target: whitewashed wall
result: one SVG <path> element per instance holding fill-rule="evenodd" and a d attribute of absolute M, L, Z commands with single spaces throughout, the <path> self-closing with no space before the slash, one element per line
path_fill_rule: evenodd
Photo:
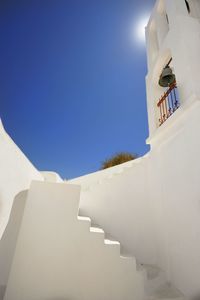
<path fill-rule="evenodd" d="M 164 93 L 164 89 L 158 85 L 159 78 L 164 66 L 168 63 L 170 58 L 172 57 L 172 63 L 173 71 L 175 74 L 180 96 L 180 101 L 182 106 L 190 105 L 194 98 L 200 98 L 199 72 L 200 68 L 200 62 L 199 58 L 200 48 L 200 14 L 198 18 L 198 12 L 197 7 L 200 11 L 200 4 L 195 1 L 191 0 L 189 2 L 191 6 L 191 14 L 188 13 L 184 0 L 160 0 L 157 1 L 147 27 L 146 32 L 148 67 L 148 73 L 146 77 L 147 95 L 147 101 L 150 137 L 157 133 L 159 114 L 159 110 L 157 106 L 158 101 Z M 168 17 L 169 24 L 165 23 Z M 195 2 L 195 6 L 191 4 Z M 195 13 L 197 16 L 193 17 Z"/>
<path fill-rule="evenodd" d="M 200 173 L 200 159 L 199 155 L 200 141 L 198 134 L 200 127 L 199 121 L 200 117 L 200 103 L 198 99 L 195 104 L 186 111 L 180 109 L 179 115 L 174 123 L 169 118 L 162 130 L 163 135 L 153 141 L 154 147 L 151 165 L 151 184 L 149 187 L 149 194 L 151 196 L 154 209 L 155 231 L 157 250 L 158 265 L 165 270 L 168 277 L 175 285 L 179 289 L 190 299 L 200 299 L 200 187 L 199 183 Z"/>
<path fill-rule="evenodd" d="M 140 272 L 136 271 L 136 263 L 134 258 L 124 258 L 120 257 L 120 244 L 115 242 L 105 243 L 103 230 L 90 229 L 90 219 L 77 218 L 80 190 L 79 186 L 62 183 L 38 182 L 33 182 L 29 190 L 12 265 L 4 300 L 34 300 L 49 299 L 108 300 L 130 300 L 135 299 L 140 300 L 144 300 L 144 292 L 143 279 Z"/>
<path fill-rule="evenodd" d="M 4 129 L 2 124 L 0 121 L 0 299 L 2 299 L 5 287 L 7 283 L 8 275 L 13 254 L 16 240 L 17 236 L 17 230 L 21 215 L 23 207 L 19 205 L 14 207 L 15 214 L 14 218 L 9 227 L 6 231 L 5 229 L 8 222 L 14 199 L 17 194 L 22 191 L 28 189 L 30 184 L 33 179 L 43 180 L 43 177 L 34 167 L 21 151 L 11 139 Z"/>
<path fill-rule="evenodd" d="M 190 0 L 191 14 L 188 13 L 185 1 L 181 0 L 158 0 L 156 4 L 146 30 L 147 41 L 148 73 L 146 78 L 147 88 L 147 101 L 150 135 L 147 141 L 151 146 L 151 150 L 148 156 L 140 160 L 138 165 L 135 161 L 129 170 L 121 170 L 121 174 L 115 175 L 120 167 L 112 168 L 109 172 L 114 174 L 108 177 L 104 172 L 76 179 L 72 181 L 82 185 L 82 191 L 80 209 L 85 215 L 89 214 L 94 217 L 96 222 L 103 227 L 112 235 L 121 240 L 125 247 L 125 250 L 136 256 L 139 261 L 145 263 L 155 263 L 164 270 L 169 280 L 190 299 L 200 299 L 200 186 L 199 182 L 200 174 L 200 159 L 199 155 L 200 143 L 200 90 L 199 77 L 200 63 L 199 57 L 200 49 L 200 14 L 199 16 L 200 3 L 194 0 Z M 162 126 L 158 128 L 158 113 L 157 102 L 164 92 L 162 88 L 158 86 L 158 80 L 163 68 L 172 56 L 172 64 L 176 77 L 180 98 L 180 107 Z M 166 23 L 166 13 L 170 24 Z"/>
<path fill-rule="evenodd" d="M 105 231 L 107 233 L 121 242 L 125 254 L 133 254 L 140 262 L 147 263 L 155 263 L 156 259 L 155 242 L 153 232 L 152 208 L 147 196 L 149 156 L 130 162 L 89 175 L 88 175 L 69 181 L 73 183 L 81 184 L 82 188 L 80 206 L 80 214 L 82 215 L 91 217 L 95 224 L 101 226 Z"/>
<path fill-rule="evenodd" d="M 143 158 L 123 165 L 72 180 L 69 182 L 80 184 L 82 188 L 81 194 L 80 213 L 90 217 L 108 233 L 122 242 L 125 252 L 133 255 L 142 263 L 156 264 L 166 272 L 168 279 L 190 299 L 200 299 L 200 186 L 199 182 L 200 174 L 200 159 L 199 155 L 200 143 L 199 133 L 200 129 L 200 91 L 199 78 L 200 62 L 199 58 L 200 48 L 200 23 L 194 10 L 190 17 L 183 0 L 165 0 L 157 2 L 147 29 L 148 52 L 147 97 L 150 136 L 147 142 L 151 144 L 151 152 Z M 31 178 L 40 176 L 37 172 L 24 157 L 1 128 L 0 147 L 0 162 L 6 172 L 0 172 L 0 188 L 2 208 L 1 212 L 9 211 L 14 195 L 19 191 L 19 187 L 23 189 L 27 188 Z M 156 104 L 163 91 L 158 85 L 158 79 L 163 67 L 172 55 L 173 65 L 180 94 L 181 107 L 158 129 L 157 122 Z M 169 29 L 163 18 L 166 9 L 169 20 Z M 21 174 L 21 161 L 26 162 Z M 4 157 L 8 157 L 7 165 Z M 195 0 L 196 5 L 200 4 Z"/>
<path fill-rule="evenodd" d="M 157 0 L 155 7 L 146 30 L 147 42 L 148 70 L 147 79 L 147 100 L 150 135 L 148 141 L 151 145 L 152 150 L 151 161 L 151 182 L 149 192 L 151 196 L 154 209 L 154 216 L 156 227 L 158 264 L 165 269 L 168 276 L 182 292 L 191 298 L 200 299 L 200 204 L 199 200 L 200 190 L 198 181 L 200 173 L 199 143 L 200 93 L 199 75 L 200 65 L 199 55 L 200 49 L 200 2 L 195 0 L 187 0 L 191 10 L 188 11 L 185 1 L 181 0 Z M 164 92 L 162 88 L 158 86 L 158 80 L 163 68 L 171 57 L 180 97 L 180 108 L 158 129 L 158 113 L 157 102 Z M 155 39 L 151 28 L 154 22 L 158 40 L 157 57 L 153 56 L 150 50 Z M 169 23 L 168 32 L 163 26 L 162 15 L 167 16 Z"/>
<path fill-rule="evenodd" d="M 32 179 L 43 180 L 43 177 L 35 168 L 11 139 L 4 129 L 2 123 L 0 123 L 0 239 L 8 221 L 9 215 L 12 205 L 14 198 L 19 192 L 28 188 Z"/>
<path fill-rule="evenodd" d="M 26 204 L 27 191 L 23 191 L 18 194 L 15 198 L 13 204 L 9 220 L 8 225 L 7 225 L 0 242 L 0 300 L 3 300 L 4 295 L 7 283 L 10 270 L 14 253 L 16 245 L 16 243 L 23 214 L 24 210 L 25 202 Z"/>
<path fill-rule="evenodd" d="M 159 135 L 151 141 L 153 148 L 149 155 L 135 162 L 128 163 L 125 168 L 120 166 L 109 169 L 110 176 L 103 171 L 75 179 L 69 182 L 82 184 L 80 214 L 91 216 L 97 224 L 112 236 L 121 241 L 125 251 L 138 259 L 140 263 L 155 264 L 164 270 L 169 280 L 184 294 L 190 299 L 195 299 L 196 296 L 200 297 L 200 186 L 199 182 L 200 174 L 200 160 L 199 156 L 200 140 L 195 133 L 200 132 L 200 102 L 196 102 L 193 106 L 176 114 L 176 118 L 169 119 L 164 125 Z"/>

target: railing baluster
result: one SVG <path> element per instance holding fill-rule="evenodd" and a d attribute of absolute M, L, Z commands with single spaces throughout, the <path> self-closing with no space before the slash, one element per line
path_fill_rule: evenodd
<path fill-rule="evenodd" d="M 175 111 L 178 107 L 178 103 L 176 95 L 176 92 L 174 88 L 173 90 L 174 97 L 175 99 L 175 103 L 174 101 L 175 105 Z"/>
<path fill-rule="evenodd" d="M 160 118 L 159 121 L 161 125 L 163 122 L 162 116 L 162 112 L 161 105 L 159 105 L 160 113 Z"/>
<path fill-rule="evenodd" d="M 173 97 L 171 93 L 169 93 L 170 100 L 171 104 L 171 114 L 173 114 L 173 105 L 174 107 L 173 101 Z"/>
<path fill-rule="evenodd" d="M 170 101 L 169 96 L 170 98 L 170 94 L 167 95 L 168 111 L 168 118 L 171 114 L 171 110 Z"/>
<path fill-rule="evenodd" d="M 163 121 L 165 121 L 165 115 L 164 104 L 162 100 L 162 104 L 163 116 Z"/>
<path fill-rule="evenodd" d="M 167 94 L 165 94 L 164 104 L 165 108 L 166 116 L 166 120 L 168 117 L 168 112 L 167 103 L 166 98 L 167 100 Z"/>
<path fill-rule="evenodd" d="M 176 83 L 173 83 L 159 100 L 157 104 L 157 106 L 160 110 L 159 126 L 161 126 L 173 113 L 180 105 L 176 91 L 177 88 Z"/>

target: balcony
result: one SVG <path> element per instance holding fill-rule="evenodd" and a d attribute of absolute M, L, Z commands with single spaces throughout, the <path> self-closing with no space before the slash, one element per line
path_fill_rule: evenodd
<path fill-rule="evenodd" d="M 157 106 L 159 110 L 159 126 L 161 126 L 175 111 L 179 108 L 180 104 L 177 86 L 176 83 L 177 82 L 173 82 L 159 100 L 157 104 Z"/>

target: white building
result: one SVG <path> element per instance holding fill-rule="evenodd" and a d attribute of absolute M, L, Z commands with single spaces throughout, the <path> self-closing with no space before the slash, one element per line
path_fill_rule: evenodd
<path fill-rule="evenodd" d="M 146 78 L 149 127 L 149 137 L 147 141 L 151 147 L 150 152 L 142 158 L 111 168 L 64 182 L 56 174 L 49 172 L 40 173 L 32 165 L 12 141 L 1 125 L 0 130 L 0 270 L 0 300 L 130 300 L 181 299 L 196 300 L 200 299 L 200 159 L 199 153 L 200 141 L 198 134 L 200 130 L 200 86 L 199 82 L 200 58 L 200 0 L 158 0 L 153 11 L 146 29 L 148 66 L 148 73 Z M 166 88 L 161 87 L 158 82 L 165 66 L 171 66 L 177 82 Z"/>

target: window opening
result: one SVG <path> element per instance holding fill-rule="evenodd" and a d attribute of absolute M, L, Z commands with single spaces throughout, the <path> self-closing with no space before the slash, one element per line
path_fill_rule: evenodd
<path fill-rule="evenodd" d="M 185 2 L 187 9 L 188 13 L 190 14 L 191 11 L 190 8 L 189 2 L 186 0 L 185 1 Z"/>
<path fill-rule="evenodd" d="M 169 19 L 167 13 L 166 15 L 166 19 L 168 24 L 169 24 Z"/>

